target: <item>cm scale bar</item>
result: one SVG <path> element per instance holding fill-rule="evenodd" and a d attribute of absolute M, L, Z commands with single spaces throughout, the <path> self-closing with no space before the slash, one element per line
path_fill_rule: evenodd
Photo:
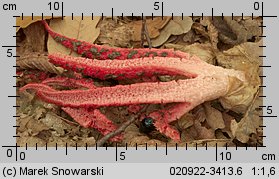
<path fill-rule="evenodd" d="M 238 0 L 227 2 L 221 0 L 207 1 L 155 1 L 144 0 L 132 2 L 127 0 L 113 1 L 87 1 L 83 0 L 77 1 L 27 1 L 12 1 L 1 1 L 1 22 L 5 22 L 1 31 L 1 55 L 2 59 L 1 72 L 1 80 L 3 84 L 1 96 L 1 110 L 2 122 L 0 128 L 2 148 L 0 152 L 2 176 L 26 176 L 25 167 L 35 168 L 48 170 L 48 176 L 57 176 L 53 167 L 68 169 L 90 169 L 88 176 L 96 175 L 117 176 L 128 176 L 136 178 L 144 177 L 162 177 L 178 175 L 186 175 L 211 176 L 218 177 L 222 176 L 265 177 L 278 177 L 279 172 L 278 157 L 279 146 L 277 140 L 279 123 L 277 115 L 278 111 L 277 88 L 278 65 L 276 49 L 278 36 L 277 29 L 279 29 L 276 6 L 273 1 L 244 1 Z M 236 16 L 261 16 L 264 20 L 262 26 L 264 42 L 263 47 L 264 51 L 262 56 L 264 64 L 260 66 L 263 70 L 263 84 L 259 87 L 264 88 L 263 101 L 263 113 L 264 123 L 261 127 L 264 131 L 264 146 L 250 147 L 217 147 L 201 147 L 197 145 L 180 147 L 139 147 L 67 147 L 62 148 L 56 147 L 33 147 L 20 147 L 16 144 L 15 121 L 16 108 L 15 81 L 15 55 L 15 16 L 24 20 L 24 16 L 58 16 L 93 16 L 124 16 L 134 16 L 203 16 L 231 16 L 232 20 Z M 12 57 L 7 60 L 7 48 L 12 48 Z M 75 176 L 70 172 L 69 177 Z M 49 163 L 47 164 L 33 164 L 35 163 Z M 77 166 L 75 163 L 84 163 Z M 220 167 L 221 172 L 216 171 Z M 134 163 L 133 166 L 127 163 Z"/>

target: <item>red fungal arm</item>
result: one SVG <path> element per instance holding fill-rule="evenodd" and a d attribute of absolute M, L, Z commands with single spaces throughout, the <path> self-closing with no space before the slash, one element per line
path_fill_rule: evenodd
<path fill-rule="evenodd" d="M 111 132 L 115 131 L 117 128 L 109 119 L 97 109 L 78 108 L 62 107 L 63 110 L 67 113 L 76 121 L 82 126 L 88 128 L 94 128 L 104 135 L 106 135 Z M 112 141 L 119 141 L 121 140 L 123 136 L 122 135 L 118 135 L 110 139 Z"/>
<path fill-rule="evenodd" d="M 152 119 L 156 119 L 154 125 L 159 131 L 172 139 L 178 141 L 180 140 L 180 133 L 175 129 L 170 126 L 169 123 L 175 121 L 180 118 L 186 113 L 190 111 L 194 106 L 190 103 L 184 102 L 186 103 L 179 103 L 169 108 L 164 109 L 152 112 L 148 116 L 152 118 Z"/>
<path fill-rule="evenodd" d="M 195 61 L 185 59 L 171 58 L 161 58 L 163 57 L 137 59 L 121 61 L 115 61 L 87 59 L 80 57 L 73 57 L 61 54 L 50 54 L 49 56 L 50 62 L 65 69 L 83 73 L 84 75 L 91 76 L 102 79 L 112 78 L 121 80 L 122 79 L 131 79 L 145 77 L 150 77 L 158 75 L 182 75 L 191 78 L 198 76 L 193 73 L 187 72 L 187 70 L 194 71 L 194 69 L 198 69 L 196 65 L 202 64 L 207 65 L 201 61 Z"/>
<path fill-rule="evenodd" d="M 145 58 L 141 58 L 130 60 L 125 60 L 121 61 L 119 60 L 113 61 L 88 59 L 80 57 L 73 57 L 61 54 L 50 54 L 49 56 L 50 62 L 56 65 L 72 71 L 83 73 L 84 75 L 91 76 L 102 79 L 114 78 L 119 80 L 124 79 L 131 79 L 145 77 L 149 78 L 153 76 L 162 75 L 180 75 L 185 76 L 189 78 L 193 78 L 199 76 L 211 76 L 215 75 L 232 76 L 236 77 L 244 81 L 244 75 L 238 71 L 231 69 L 224 69 L 224 68 L 208 64 L 195 56 L 189 57 L 189 54 L 186 59 L 172 58 L 153 57 Z"/>
<path fill-rule="evenodd" d="M 77 122 L 82 126 L 85 127 L 91 127 L 96 129 L 102 133 L 104 135 L 108 134 L 116 129 L 116 126 L 103 114 L 97 109 L 77 108 L 63 107 L 62 109 L 67 113 Z M 92 80 L 78 79 L 72 79 L 64 77 L 57 77 L 55 78 L 50 78 L 43 81 L 42 84 L 28 84 L 21 88 L 20 87 L 20 91 L 24 91 L 28 89 L 36 90 L 38 92 L 56 92 L 56 90 L 46 85 L 47 84 L 53 84 L 68 87 L 86 87 L 90 89 L 92 89 L 96 88 L 92 82 Z M 118 135 L 110 139 L 112 141 L 117 141 L 121 140 L 122 136 Z"/>
<path fill-rule="evenodd" d="M 67 87 L 74 87 L 72 88 L 84 87 L 90 89 L 96 88 L 96 86 L 94 84 L 93 80 L 89 79 L 76 79 L 64 77 L 56 77 L 52 78 L 49 78 L 41 82 L 43 83 L 41 84 L 56 85 Z"/>
<path fill-rule="evenodd" d="M 183 102 L 185 103 L 179 103 L 175 105 L 170 108 L 160 110 L 153 112 L 149 114 L 149 117 L 156 119 L 160 120 L 158 121 L 164 121 L 162 122 L 169 123 L 175 121 L 180 118 L 192 108 L 191 103 Z"/>
<path fill-rule="evenodd" d="M 50 91 L 55 92 L 56 90 L 44 84 L 32 83 L 30 83 L 21 88 L 20 89 L 19 91 L 22 92 L 29 89 L 39 91 L 37 90 L 42 90 L 50 92 Z"/>
<path fill-rule="evenodd" d="M 141 104 L 148 103 L 150 104 L 180 102 L 188 102 L 193 104 L 193 106 L 197 105 L 205 101 L 215 99 L 226 94 L 228 86 L 228 78 L 226 77 L 219 78 L 209 77 L 205 77 L 203 78 L 199 78 L 167 82 L 151 83 L 143 83 L 128 85 L 120 85 L 112 87 L 107 87 L 85 90 L 55 91 L 57 92 L 38 91 L 38 95 L 43 99 L 48 102 L 63 106 L 72 107 L 94 107 L 96 108 L 104 106 L 121 106 L 133 104 Z"/>
<path fill-rule="evenodd" d="M 136 58 L 147 57 L 153 57 L 157 56 L 162 57 L 174 57 L 185 58 L 185 53 L 184 53 L 180 51 L 175 51 L 172 49 L 153 49 L 155 48 L 150 49 L 140 48 L 141 49 L 119 48 L 114 48 L 106 46 L 102 46 L 78 40 L 64 36 L 53 31 L 49 26 L 46 21 L 42 21 L 46 29 L 51 37 L 56 41 L 60 43 L 66 47 L 69 48 L 85 57 L 92 59 L 98 59 L 102 60 L 109 59 L 114 59 L 123 60 Z"/>
<path fill-rule="evenodd" d="M 154 123 L 154 125 L 158 131 L 176 141 L 180 141 L 180 133 L 175 129 L 169 125 L 169 124 L 162 121 L 156 119 Z"/>

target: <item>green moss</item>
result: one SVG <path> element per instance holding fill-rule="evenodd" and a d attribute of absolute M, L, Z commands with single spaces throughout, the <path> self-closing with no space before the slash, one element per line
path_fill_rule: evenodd
<path fill-rule="evenodd" d="M 135 50 L 131 50 L 129 54 L 127 56 L 128 59 L 132 59 L 134 55 L 138 53 L 139 52 Z"/>
<path fill-rule="evenodd" d="M 112 53 L 108 55 L 108 58 L 112 60 L 120 56 L 121 56 L 120 52 L 112 52 Z"/>
<path fill-rule="evenodd" d="M 168 55 L 168 53 L 166 52 L 162 52 L 161 55 L 161 57 L 167 57 Z"/>
<path fill-rule="evenodd" d="M 58 42 L 62 42 L 68 39 L 66 39 L 66 38 L 58 36 L 57 36 L 53 38 L 55 39 L 54 40 Z"/>
<path fill-rule="evenodd" d="M 93 57 L 99 57 L 100 55 L 100 53 L 99 53 L 97 48 L 93 47 L 90 49 L 91 54 L 92 52 Z"/>
<path fill-rule="evenodd" d="M 103 53 L 108 51 L 108 49 L 102 48 L 99 53 Z"/>

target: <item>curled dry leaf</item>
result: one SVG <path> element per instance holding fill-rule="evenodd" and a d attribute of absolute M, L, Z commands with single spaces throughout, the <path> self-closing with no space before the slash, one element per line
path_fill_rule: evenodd
<path fill-rule="evenodd" d="M 59 116 L 52 112 L 47 112 L 46 116 L 39 121 L 41 121 L 47 126 L 52 129 L 56 131 L 59 135 L 65 135 L 65 130 L 69 130 L 70 131 L 72 127 L 71 125 L 67 124 L 63 118 Z"/>
<path fill-rule="evenodd" d="M 51 29 L 56 32 L 64 35 L 68 37 L 73 38 L 80 40 L 85 41 L 92 43 L 96 42 L 95 41 L 98 37 L 100 33 L 100 29 L 96 27 L 99 22 L 101 18 L 102 17 L 96 16 L 95 16 L 93 21 L 92 18 L 87 16 L 83 17 L 83 21 L 81 16 L 76 16 L 72 19 L 69 15 L 62 20 L 58 19 L 56 19 L 51 21 L 50 24 Z M 51 53 L 59 52 L 60 53 L 69 54 L 73 55 L 78 56 L 76 53 L 72 52 L 68 49 L 62 45 L 56 42 L 53 38 L 49 37 L 48 40 L 47 47 L 48 45 L 48 52 Z"/>
<path fill-rule="evenodd" d="M 24 34 L 25 34 L 26 40 L 25 44 L 31 47 L 29 47 L 31 52 L 44 52 L 45 48 L 45 30 L 43 25 L 39 22 L 34 22 L 36 23 L 33 23 L 27 27 L 23 29 Z"/>
<path fill-rule="evenodd" d="M 230 78 L 230 89 L 227 95 L 219 99 L 223 107 L 239 113 L 245 113 L 250 105 L 256 94 L 259 88 L 261 82 L 259 76 L 261 73 L 258 66 L 262 63 L 262 60 L 258 57 L 262 55 L 262 48 L 259 48 L 259 45 L 263 43 L 261 41 L 257 43 L 248 42 L 234 47 L 217 55 L 217 61 L 219 65 L 228 68 L 232 68 L 238 70 L 244 71 L 246 78 L 246 82 L 244 83 L 234 78 Z"/>
<path fill-rule="evenodd" d="M 183 130 L 189 128 L 187 127 L 191 127 L 194 123 L 194 119 L 195 121 L 194 115 L 190 113 L 187 113 L 184 115 L 177 121 L 179 129 Z"/>
<path fill-rule="evenodd" d="M 218 29 L 219 33 L 219 38 L 223 43 L 233 45 L 239 44 L 245 42 L 247 38 L 247 32 L 242 25 L 239 24 L 236 20 L 232 20 L 231 17 L 227 16 L 226 16 L 222 18 L 220 17 L 215 17 L 213 21 L 214 26 Z"/>
<path fill-rule="evenodd" d="M 218 29 L 219 33 L 219 38 L 222 42 L 226 44 L 235 45 L 243 43 L 247 41 L 248 40 L 253 40 L 254 37 L 256 41 L 256 37 L 261 35 L 261 28 L 258 27 L 262 24 L 261 23 L 259 19 L 258 21 L 255 17 L 252 21 L 251 17 L 237 20 L 237 18 L 236 18 L 232 20 L 231 17 L 226 16 L 222 19 L 221 17 L 215 17 L 213 21 L 214 26 Z"/>
<path fill-rule="evenodd" d="M 236 120 L 231 116 L 224 112 L 225 113 L 222 113 L 224 121 L 225 126 L 226 127 L 222 129 L 222 132 L 228 133 L 226 134 L 232 139 L 234 139 L 235 136 L 232 134 L 232 130 L 233 131 L 237 130 L 235 129 L 236 125 L 234 124 L 237 124 Z"/>
<path fill-rule="evenodd" d="M 210 102 L 205 102 L 203 106 L 204 106 L 206 115 L 206 121 L 209 126 L 214 130 L 218 129 L 222 129 L 225 128 L 224 119 L 223 121 L 222 113 L 216 109 L 212 107 L 211 108 Z"/>
<path fill-rule="evenodd" d="M 160 34 L 160 30 L 166 26 L 169 22 L 171 19 L 171 17 L 169 16 L 167 16 L 162 19 L 161 17 L 156 17 L 152 19 L 147 19 L 146 22 L 148 33 L 150 38 L 152 39 L 158 37 Z M 132 40 L 135 41 L 141 41 L 141 36 L 142 30 L 141 32 L 142 26 L 142 20 L 138 20 L 140 21 L 133 21 L 127 25 L 132 27 L 133 34 L 132 35 Z"/>
<path fill-rule="evenodd" d="M 238 124 L 235 120 L 232 120 L 231 123 L 231 131 L 233 136 L 238 140 L 243 143 L 247 143 L 253 136 L 258 136 L 256 135 L 250 135 L 253 134 L 257 134 L 259 126 L 263 125 L 263 119 L 258 116 L 261 116 L 262 114 L 262 110 L 258 110 L 258 106 L 262 106 L 263 101 L 258 97 L 258 95 L 262 95 L 262 91 L 260 89 L 256 94 L 252 102 L 252 103 L 246 112 L 244 116 Z M 251 139 L 253 140 L 251 141 L 256 140 L 258 139 Z M 259 140 L 263 140 L 261 139 L 263 138 L 259 139 Z"/>
<path fill-rule="evenodd" d="M 256 42 L 260 40 L 261 38 L 262 37 L 258 37 L 262 35 L 262 29 L 258 27 L 263 24 L 260 23 L 262 22 L 261 17 L 257 17 L 252 19 L 251 15 L 250 17 L 247 17 L 243 19 L 245 20 L 241 20 L 239 23 L 244 26 L 244 27 L 247 32 L 247 40 L 253 40 L 254 37 Z"/>
<path fill-rule="evenodd" d="M 39 53 L 43 53 L 45 50 L 45 41 L 46 33 L 44 27 L 41 22 L 36 22 L 29 25 L 29 26 L 20 31 L 16 34 L 18 36 L 17 41 L 17 45 L 20 46 L 16 48 L 16 53 L 21 55 L 22 56 L 26 54 L 37 52 Z"/>
<path fill-rule="evenodd" d="M 16 27 L 16 31 L 17 33 L 20 28 L 25 28 L 29 26 L 31 24 L 35 22 L 43 20 L 42 19 L 42 17 L 40 16 L 33 16 L 33 19 L 32 16 L 24 16 L 22 20 L 22 17 L 17 17 L 16 20 L 16 25 L 20 27 Z M 44 16 L 45 21 L 47 19 L 52 19 L 52 17 L 52 16 Z M 53 17 L 54 18 L 59 18 L 57 17 Z"/>
<path fill-rule="evenodd" d="M 204 17 L 204 18 L 200 20 L 200 23 L 194 23 L 193 25 L 193 29 L 194 29 L 203 36 L 207 38 L 211 44 L 213 49 L 215 50 L 219 49 L 217 48 L 218 40 L 218 31 L 215 27 L 212 22 L 211 17 Z"/>
<path fill-rule="evenodd" d="M 151 40 L 152 41 L 152 45 L 153 47 L 157 47 L 161 45 L 166 42 L 171 35 L 180 35 L 189 31 L 190 30 L 193 23 L 191 18 L 189 17 L 183 17 L 183 21 L 182 18 L 177 16 L 178 17 L 173 17 L 173 20 L 170 20 L 168 24 L 160 31 L 160 35 L 156 38 Z"/>
<path fill-rule="evenodd" d="M 200 122 L 195 121 L 193 126 L 190 126 L 192 127 L 185 129 L 187 130 L 182 131 L 181 137 L 182 141 L 186 141 L 187 142 L 195 140 L 208 139 L 215 139 L 215 133 L 213 129 L 209 129 L 203 126 L 202 125 Z"/>
<path fill-rule="evenodd" d="M 23 56 L 18 57 L 16 61 L 16 65 L 19 66 L 20 66 L 21 69 L 37 69 L 42 71 L 47 72 L 58 74 L 62 74 L 64 70 L 60 67 L 57 67 L 48 61 L 48 59 L 47 54 L 39 53 L 31 53 Z"/>
<path fill-rule="evenodd" d="M 257 133 L 256 129 L 262 124 L 261 121 L 256 113 L 252 111 L 249 111 L 241 120 L 239 123 L 236 123 L 236 121 L 232 121 L 231 124 L 232 135 L 238 140 L 243 143 L 247 143 L 249 141 L 251 133 Z"/>

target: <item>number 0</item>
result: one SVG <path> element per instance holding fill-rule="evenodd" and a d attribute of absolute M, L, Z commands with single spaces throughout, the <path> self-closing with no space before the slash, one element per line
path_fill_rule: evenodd
<path fill-rule="evenodd" d="M 260 6 L 259 2 L 254 2 L 254 10 L 259 10 Z"/>

